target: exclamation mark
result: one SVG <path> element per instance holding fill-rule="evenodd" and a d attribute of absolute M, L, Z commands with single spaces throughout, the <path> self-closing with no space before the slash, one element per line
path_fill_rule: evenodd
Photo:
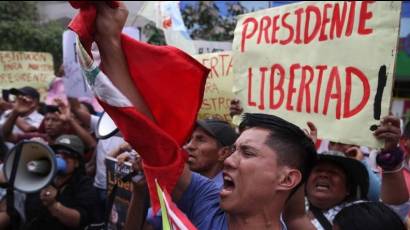
<path fill-rule="evenodd" d="M 381 112 L 381 106 L 384 89 L 386 85 L 387 80 L 386 67 L 385 65 L 382 65 L 379 70 L 378 77 L 378 82 L 376 94 L 374 99 L 373 110 L 373 116 L 375 120 L 380 120 Z M 370 128 L 371 131 L 375 131 L 376 130 L 378 126 L 376 125 L 372 125 Z"/>

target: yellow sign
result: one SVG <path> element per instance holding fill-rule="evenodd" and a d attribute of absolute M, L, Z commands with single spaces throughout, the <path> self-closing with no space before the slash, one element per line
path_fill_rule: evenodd
<path fill-rule="evenodd" d="M 199 114 L 199 119 L 214 118 L 231 122 L 231 118 L 229 114 L 230 101 L 235 97 L 232 91 L 233 82 L 233 78 L 232 57 L 230 52 L 221 52 L 219 53 L 214 53 L 198 55 L 194 55 L 194 58 L 211 70 L 208 76 L 206 84 L 203 102 Z"/>
<path fill-rule="evenodd" d="M 38 89 L 41 94 L 43 100 L 46 95 L 47 90 L 50 83 L 54 77 L 54 71 L 52 55 L 48 53 L 36 52 L 22 52 L 4 51 L 0 51 L 0 89 L 21 88 L 19 87 L 30 86 Z"/>
<path fill-rule="evenodd" d="M 372 132 L 380 122 L 381 118 L 389 112 L 399 29 L 401 2 L 347 2 L 327 2 L 305 2 L 272 8 L 240 16 L 237 24 L 233 45 L 235 88 L 246 112 L 255 112 L 273 114 L 281 117 L 302 127 L 306 127 L 306 121 L 312 121 L 318 128 L 320 138 L 340 142 L 375 147 L 380 145 L 373 136 Z"/>

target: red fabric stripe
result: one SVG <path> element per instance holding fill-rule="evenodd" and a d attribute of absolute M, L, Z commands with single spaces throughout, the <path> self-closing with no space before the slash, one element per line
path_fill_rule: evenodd
<path fill-rule="evenodd" d="M 158 184 L 162 187 L 172 192 L 182 172 L 187 156 L 184 152 L 172 138 L 151 121 L 132 107 L 114 107 L 102 101 L 99 101 L 105 111 L 109 114 L 120 130 L 124 138 L 141 156 L 143 160 L 143 167 L 149 190 L 154 213 L 156 213 L 160 208 L 156 190 L 155 179 L 157 179 Z"/>

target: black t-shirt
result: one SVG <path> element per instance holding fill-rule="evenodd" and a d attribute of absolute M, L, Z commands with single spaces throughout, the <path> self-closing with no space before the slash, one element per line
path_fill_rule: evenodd
<path fill-rule="evenodd" d="M 41 229 L 82 229 L 93 221 L 93 215 L 94 211 L 97 206 L 97 193 L 94 187 L 92 178 L 76 173 L 75 173 L 65 186 L 59 189 L 59 191 L 56 200 L 66 207 L 77 210 L 80 214 L 80 227 L 76 228 L 70 228 L 63 225 L 57 218 L 52 216 L 46 207 L 42 203 L 39 197 L 39 193 L 27 194 L 25 205 L 26 221 L 24 229 L 34 230 Z"/>

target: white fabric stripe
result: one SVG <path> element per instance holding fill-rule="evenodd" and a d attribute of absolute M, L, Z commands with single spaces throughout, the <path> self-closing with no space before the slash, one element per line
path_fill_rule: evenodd
<path fill-rule="evenodd" d="M 128 107 L 132 106 L 132 103 L 115 87 L 107 76 L 101 71 L 93 60 L 85 50 L 77 36 L 77 41 L 76 45 L 77 53 L 79 57 L 81 67 L 83 72 L 83 76 L 94 93 L 96 97 L 110 105 L 116 107 Z"/>
<path fill-rule="evenodd" d="M 92 88 L 93 91 L 98 98 L 107 103 L 110 105 L 117 107 L 131 107 L 132 103 L 115 87 L 105 74 L 101 71 L 100 71 L 97 76 L 95 80 L 95 84 Z"/>
<path fill-rule="evenodd" d="M 166 207 L 168 211 L 169 216 L 171 217 L 173 221 L 179 228 L 179 229 L 184 230 L 189 230 L 181 221 L 178 217 L 173 211 L 170 207 L 168 203 L 168 201 L 164 193 L 164 192 L 161 191 L 161 193 L 165 202 Z"/>

